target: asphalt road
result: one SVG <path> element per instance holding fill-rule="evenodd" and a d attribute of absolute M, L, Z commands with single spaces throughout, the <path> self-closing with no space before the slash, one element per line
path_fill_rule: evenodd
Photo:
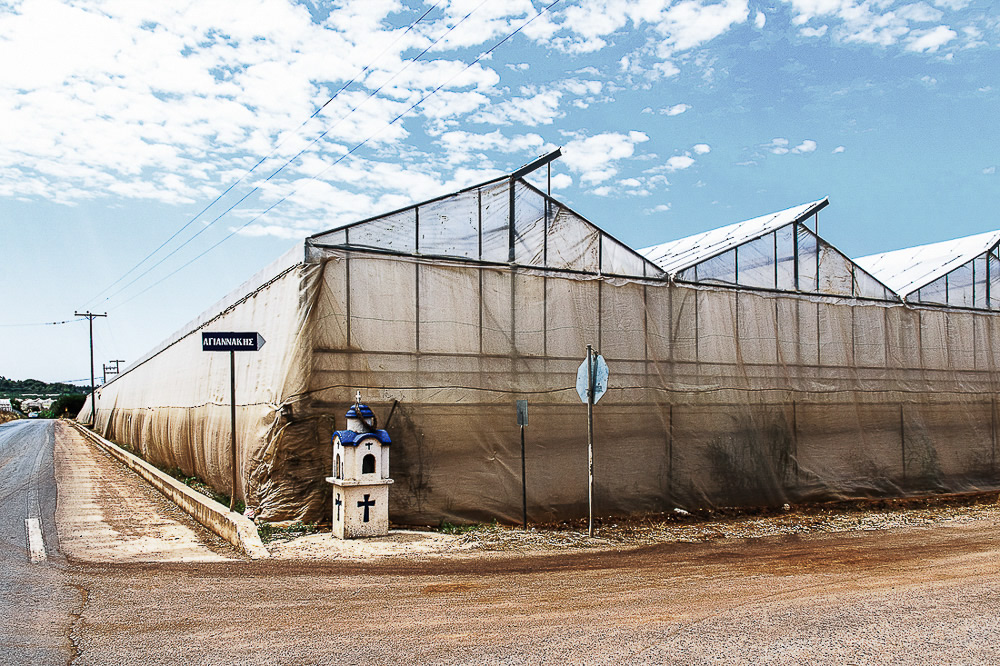
<path fill-rule="evenodd" d="M 104 520 L 101 551 L 88 551 L 86 535 L 60 524 L 70 556 L 62 559 L 52 535 L 52 431 L 43 422 L 0 428 L 3 571 L 0 592 L 0 661 L 4 664 L 274 664 L 465 663 L 702 664 L 1000 664 L 1000 538 L 1000 524 L 991 518 L 892 530 L 663 545 L 630 551 L 521 557 L 400 558 L 371 561 L 165 561 L 157 548 L 125 554 L 134 559 L 108 559 L 107 530 L 135 540 L 142 531 L 97 499 L 102 510 L 74 523 L 79 527 Z M 46 540 L 47 561 L 31 564 L 22 520 L 37 511 Z M 60 497 L 73 483 L 121 501 L 125 481 L 109 471 L 92 484 L 60 478 Z M 156 520 L 163 540 L 177 538 L 161 525 L 169 515 Z M 142 514 L 162 512 L 152 503 L 145 503 Z M 95 456 L 86 466 L 114 464 Z M 61 439 L 57 455 L 72 454 Z M 205 553 L 219 559 L 206 540 Z"/>
<path fill-rule="evenodd" d="M 54 516 L 57 498 L 53 459 L 54 422 L 42 420 L 21 420 L 0 425 L 0 659 L 6 664 L 66 664 L 75 653 L 69 632 L 82 605 L 81 593 L 66 574 L 59 546 Z M 34 546 L 36 561 L 32 561 L 29 544 Z M 29 529 L 35 535 L 29 543 Z"/>

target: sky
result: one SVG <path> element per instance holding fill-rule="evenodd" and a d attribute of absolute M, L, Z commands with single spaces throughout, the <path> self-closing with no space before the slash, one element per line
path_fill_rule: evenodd
<path fill-rule="evenodd" d="M 820 235 L 853 257 L 998 229 L 997 202 L 1000 184 L 1000 6 L 987 0 L 557 0 L 341 0 L 212 0 L 157 2 L 142 0 L 0 0 L 0 311 L 0 376 L 89 383 L 88 324 L 75 311 L 108 313 L 94 322 L 96 372 L 114 358 L 128 365 L 308 235 L 485 181 L 561 146 L 564 155 L 553 164 L 552 195 L 632 247 L 644 247 L 828 196 L 832 204 L 820 216 Z"/>

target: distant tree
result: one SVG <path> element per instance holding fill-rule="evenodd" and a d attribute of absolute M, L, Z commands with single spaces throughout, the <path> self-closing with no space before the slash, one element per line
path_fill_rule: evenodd
<path fill-rule="evenodd" d="M 47 418 L 75 417 L 80 412 L 86 399 L 86 395 L 76 394 L 69 395 L 65 394 L 59 397 L 43 415 Z"/>

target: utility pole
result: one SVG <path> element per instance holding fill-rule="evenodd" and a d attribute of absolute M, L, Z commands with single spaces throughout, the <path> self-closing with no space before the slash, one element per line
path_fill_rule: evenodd
<path fill-rule="evenodd" d="M 119 359 L 109 361 L 109 365 L 113 363 L 114 365 L 114 371 L 115 375 L 120 374 L 120 364 L 126 361 Z"/>
<path fill-rule="evenodd" d="M 107 374 L 109 369 L 110 369 L 108 365 L 106 364 L 102 364 L 103 371 L 102 380 L 102 385 L 106 384 L 107 382 Z"/>
<path fill-rule="evenodd" d="M 93 344 L 93 319 L 99 317 L 107 317 L 107 313 L 101 314 L 92 313 L 88 311 L 84 313 L 74 312 L 74 316 L 87 318 L 89 323 L 90 358 L 91 380 L 91 390 L 90 395 L 92 410 L 92 428 L 96 428 L 96 416 L 95 387 L 94 357 Z"/>

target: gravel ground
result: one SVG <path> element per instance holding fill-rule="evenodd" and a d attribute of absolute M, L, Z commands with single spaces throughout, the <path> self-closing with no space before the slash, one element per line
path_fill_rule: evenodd
<path fill-rule="evenodd" d="M 447 534 L 439 530 L 394 529 L 385 537 L 348 541 L 334 540 L 326 527 L 275 533 L 267 545 L 273 556 L 280 559 L 333 560 L 365 560 L 396 557 L 439 558 L 513 557 L 577 552 L 620 551 L 657 544 L 694 543 L 720 539 L 750 539 L 779 536 L 875 531 L 938 525 L 954 525 L 986 520 L 1000 521 L 999 492 L 960 495 L 945 495 L 923 498 L 859 500 L 751 512 L 735 510 L 706 511 L 695 514 L 679 511 L 664 514 L 596 520 L 594 537 L 588 537 L 586 521 L 530 526 L 527 531 L 519 527 L 496 524 L 462 526 L 449 529 Z"/>
<path fill-rule="evenodd" d="M 572 549 L 619 549 L 662 543 L 690 543 L 718 539 L 741 539 L 785 535 L 883 530 L 948 523 L 954 524 L 986 519 L 1000 519 L 1000 493 L 993 492 L 897 499 L 857 500 L 832 503 L 805 505 L 774 510 L 747 511 L 735 510 L 706 511 L 693 514 L 680 510 L 667 514 L 614 518 L 595 521 L 595 537 L 588 537 L 586 521 L 530 526 L 528 530 L 498 524 L 475 526 L 461 533 L 455 547 L 465 549 L 532 552 Z"/>

